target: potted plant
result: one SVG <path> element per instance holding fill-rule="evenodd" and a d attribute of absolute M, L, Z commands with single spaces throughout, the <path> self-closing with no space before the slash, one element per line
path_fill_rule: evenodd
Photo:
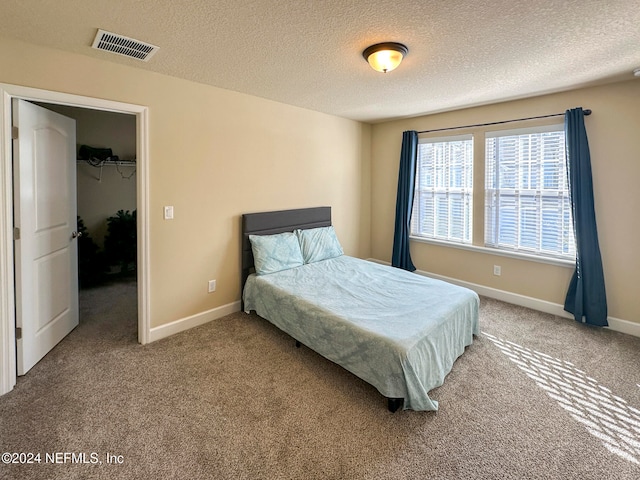
<path fill-rule="evenodd" d="M 120 210 L 115 215 L 107 218 L 108 227 L 104 242 L 104 248 L 106 257 L 109 265 L 119 266 L 121 274 L 135 273 L 136 269 L 137 248 L 136 241 L 136 209 L 132 212 Z"/>
<path fill-rule="evenodd" d="M 79 234 L 77 239 L 78 243 L 78 272 L 79 288 L 85 288 L 95 286 L 101 284 L 105 279 L 106 267 L 103 252 L 99 251 L 99 247 L 91 237 L 81 217 L 77 216 L 77 230 Z"/>

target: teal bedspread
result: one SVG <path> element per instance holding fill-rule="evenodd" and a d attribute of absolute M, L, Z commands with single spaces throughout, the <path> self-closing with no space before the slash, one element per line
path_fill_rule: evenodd
<path fill-rule="evenodd" d="M 442 384 L 456 360 L 479 332 L 478 316 L 479 299 L 476 293 L 468 289 L 391 267 L 343 255 L 338 257 L 262 276 L 251 275 L 246 282 L 243 294 L 245 312 L 254 311 L 305 345 L 374 386 L 387 398 L 404 398 L 404 409 L 437 410 L 438 402 L 429 398 L 428 391 Z"/>

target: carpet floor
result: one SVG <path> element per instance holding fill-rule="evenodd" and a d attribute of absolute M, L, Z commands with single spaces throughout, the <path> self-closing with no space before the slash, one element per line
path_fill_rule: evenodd
<path fill-rule="evenodd" d="M 15 385 L 14 390 L 0 398 L 0 452 L 34 454 L 10 457 L 18 462 L 32 459 L 33 464 L 0 464 L 0 479 L 501 479 L 640 479 L 640 339 L 611 331 L 586 327 L 568 320 L 482 297 L 480 319 L 482 333 L 455 363 L 444 384 L 429 394 L 441 404 L 438 412 L 388 411 L 386 401 L 374 388 L 303 346 L 297 350 L 292 339 L 263 319 L 240 312 L 145 346 L 137 344 L 136 283 L 120 283 L 81 292 L 81 324 Z"/>

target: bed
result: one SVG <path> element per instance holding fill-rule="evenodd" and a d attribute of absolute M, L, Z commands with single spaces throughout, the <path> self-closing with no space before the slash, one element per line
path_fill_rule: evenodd
<path fill-rule="evenodd" d="M 301 263 L 297 257 L 293 267 L 272 272 L 264 269 L 263 250 L 256 250 L 259 241 L 286 238 L 288 245 L 292 245 L 291 235 L 297 235 L 301 245 L 315 233 L 331 230 L 331 207 L 314 208 L 245 214 L 242 220 L 242 262 L 243 308 L 246 312 L 254 311 L 295 339 L 297 347 L 303 344 L 372 385 L 388 400 L 388 409 L 393 412 L 400 408 L 425 411 L 438 410 L 438 402 L 429 397 L 428 391 L 442 384 L 456 360 L 479 333 L 478 315 L 479 301 L 477 294 L 468 289 L 384 265 L 343 255 L 341 250 L 329 258 Z M 260 253 L 260 270 L 256 273 L 254 250 Z"/>

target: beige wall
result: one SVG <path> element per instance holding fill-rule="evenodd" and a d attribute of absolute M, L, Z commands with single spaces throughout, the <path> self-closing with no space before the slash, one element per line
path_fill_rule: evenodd
<path fill-rule="evenodd" d="M 370 256 L 370 168 L 371 128 L 367 125 L 242 94 L 46 48 L 0 39 L 0 82 L 149 106 L 150 272 L 151 327 L 155 327 L 240 300 L 240 214 L 248 212 L 328 205 L 333 206 L 334 224 L 346 253 L 363 257 Z M 176 218 L 168 222 L 162 219 L 163 205 L 174 205 Z M 217 292 L 207 295 L 208 279 L 217 279 Z"/>
<path fill-rule="evenodd" d="M 370 126 L 242 94 L 46 48 L 0 39 L 0 82 L 21 85 L 148 106 L 150 131 L 150 283 L 152 328 L 239 300 L 239 247 L 240 215 L 244 212 L 331 205 L 337 231 L 347 254 L 390 261 L 401 132 L 408 129 L 422 130 L 560 112 L 576 106 L 594 109 L 586 121 L 592 156 L 597 214 L 611 316 L 640 323 L 640 303 L 636 298 L 640 259 L 636 247 L 640 224 L 635 220 L 640 209 L 640 163 L 637 159 L 640 148 L 640 82 L 633 81 L 386 123 Z M 568 268 L 413 242 L 412 255 L 419 269 L 555 303 L 561 305 L 572 270 Z M 175 206 L 175 220 L 162 221 L 162 206 Z M 219 290 L 211 295 L 206 293 L 207 280 L 216 278 Z M 503 266 L 500 278 L 491 274 L 494 263 Z"/>
<path fill-rule="evenodd" d="M 398 169 L 402 132 L 406 130 L 424 130 L 496 121 L 562 112 L 569 108 L 580 107 L 593 109 L 593 114 L 585 119 L 591 151 L 596 212 L 603 260 L 610 316 L 621 319 L 640 323 L 640 302 L 637 297 L 640 269 L 640 254 L 637 247 L 640 234 L 638 215 L 640 208 L 640 155 L 640 80 L 576 90 L 569 92 L 378 124 L 372 127 L 372 257 L 389 262 L 391 256 Z M 569 268 L 416 242 L 411 243 L 412 258 L 418 269 L 562 305 L 573 269 Z M 502 276 L 494 276 L 492 267 L 497 264 L 502 266 Z M 483 161 L 483 151 L 476 149 L 476 161 Z M 475 207 L 482 198 L 474 197 Z"/>

